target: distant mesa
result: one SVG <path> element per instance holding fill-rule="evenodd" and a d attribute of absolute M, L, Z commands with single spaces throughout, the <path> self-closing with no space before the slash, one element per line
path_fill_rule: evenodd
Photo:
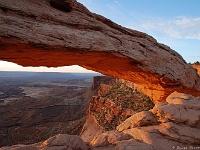
<path fill-rule="evenodd" d="M 38 78 L 45 79 L 54 79 L 52 78 L 60 80 L 63 79 L 74 79 L 83 78 L 92 77 L 96 75 L 102 75 L 98 73 L 77 73 L 61 72 L 32 72 L 16 71 L 0 71 L 0 77 L 9 78 L 13 77 L 14 78 L 30 78 L 34 79 L 35 78 L 40 79 Z"/>

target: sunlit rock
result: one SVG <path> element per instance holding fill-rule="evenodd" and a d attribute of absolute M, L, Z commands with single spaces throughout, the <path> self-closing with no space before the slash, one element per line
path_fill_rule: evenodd
<path fill-rule="evenodd" d="M 52 0 L 25 0 L 8 0 L 0 0 L 0 60 L 10 61 L 25 66 L 41 66 L 54 67 L 72 65 L 76 64 L 89 69 L 108 75 L 128 80 L 138 84 L 143 92 L 152 98 L 155 103 L 158 101 L 165 101 L 166 97 L 174 91 L 191 94 L 195 96 L 200 96 L 200 80 L 196 70 L 192 68 L 192 66 L 187 64 L 179 54 L 165 45 L 159 43 L 152 37 L 144 33 L 138 31 L 125 28 L 101 16 L 92 13 L 86 8 L 75 0 L 56 1 Z"/>

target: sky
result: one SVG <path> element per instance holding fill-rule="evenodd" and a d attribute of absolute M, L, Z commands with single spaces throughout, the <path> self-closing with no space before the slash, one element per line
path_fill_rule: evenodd
<path fill-rule="evenodd" d="M 94 71 L 88 70 L 82 67 L 76 65 L 70 66 L 56 67 L 58 68 L 53 67 L 49 67 L 49 68 L 43 66 L 39 67 L 23 67 L 17 64 L 11 62 L 1 61 L 0 62 L 0 71 L 25 71 L 42 72 L 66 72 L 83 73 L 95 73 Z"/>
<path fill-rule="evenodd" d="M 152 36 L 159 42 L 167 45 L 182 55 L 184 59 L 188 62 L 193 62 L 200 61 L 200 12 L 199 8 L 200 4 L 200 0 L 77 0 L 83 4 L 91 11 L 101 15 L 123 26 L 136 30 L 144 32 Z"/>
<path fill-rule="evenodd" d="M 125 27 L 144 32 L 152 36 L 159 42 L 167 45 L 182 55 L 184 59 L 188 62 L 193 62 L 200 61 L 200 13 L 199 8 L 200 4 L 200 0 L 77 0 L 86 6 L 90 11 L 101 15 Z M 51 68 L 41 67 L 37 68 L 31 67 L 22 67 L 18 65 L 11 63 L 0 61 L 0 70 L 12 71 L 36 71 L 71 72 L 90 72 L 78 66 L 63 67 L 55 68 Z"/>

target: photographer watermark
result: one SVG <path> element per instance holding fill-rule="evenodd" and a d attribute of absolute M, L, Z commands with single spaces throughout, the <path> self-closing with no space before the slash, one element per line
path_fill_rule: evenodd
<path fill-rule="evenodd" d="M 200 146 L 173 146 L 172 149 L 177 150 L 200 150 Z"/>

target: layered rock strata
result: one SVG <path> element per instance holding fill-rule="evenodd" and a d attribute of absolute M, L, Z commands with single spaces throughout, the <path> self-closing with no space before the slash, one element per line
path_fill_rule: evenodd
<path fill-rule="evenodd" d="M 195 97 L 181 93 L 175 92 L 168 96 L 165 102 L 161 102 L 155 105 L 154 108 L 148 111 L 144 111 L 137 113 L 133 115 L 122 123 L 114 130 L 109 131 L 101 134 L 93 138 L 91 142 L 87 145 L 77 136 L 63 135 L 59 135 L 51 138 L 46 141 L 39 143 L 31 145 L 18 145 L 10 147 L 4 147 L 0 149 L 4 150 L 17 149 L 23 150 L 28 149 L 56 149 L 61 150 L 65 149 L 69 150 L 78 148 L 81 150 L 85 150 L 89 149 L 96 150 L 136 150 L 141 149 L 150 150 L 154 150 L 185 149 L 200 149 L 200 98 Z"/>
<path fill-rule="evenodd" d="M 111 149 L 117 149 L 132 150 L 136 149 L 155 150 L 161 150 L 178 149 L 182 148 L 183 149 L 200 148 L 200 102 L 200 98 L 193 97 L 193 96 L 180 93 L 174 92 L 166 100 L 166 102 L 159 103 L 154 106 L 154 108 L 149 111 L 145 111 L 135 114 L 126 120 L 121 124 L 115 130 L 104 133 L 96 137 L 92 140 L 90 144 L 95 150 L 108 149 L 108 147 Z"/>
<path fill-rule="evenodd" d="M 97 96 L 93 96 L 92 101 L 91 99 L 90 104 L 87 113 L 86 122 L 83 127 L 82 131 L 80 135 L 82 139 L 86 142 L 90 142 L 94 137 L 100 135 L 101 133 L 115 129 L 119 124 L 128 118 L 132 115 L 138 112 L 151 109 L 154 105 L 148 96 L 144 95 L 144 94 L 137 90 L 137 86 L 133 83 L 122 79 L 119 79 L 107 76 L 96 76 L 98 77 L 94 77 L 93 83 L 92 90 L 96 92 L 93 93 L 97 93 Z"/>
<path fill-rule="evenodd" d="M 159 43 L 152 37 L 144 33 L 122 27 L 103 17 L 92 13 L 86 8 L 75 0 L 18 0 L 0 0 L 0 60 L 10 61 L 25 66 L 43 66 L 54 67 L 72 65 L 76 64 L 89 69 L 105 74 L 128 80 L 138 84 L 141 90 L 153 99 L 155 103 L 159 101 L 164 101 L 169 94 L 175 91 L 191 94 L 195 96 L 200 95 L 200 82 L 198 74 L 191 66 L 187 64 L 179 54 L 165 45 Z"/>

